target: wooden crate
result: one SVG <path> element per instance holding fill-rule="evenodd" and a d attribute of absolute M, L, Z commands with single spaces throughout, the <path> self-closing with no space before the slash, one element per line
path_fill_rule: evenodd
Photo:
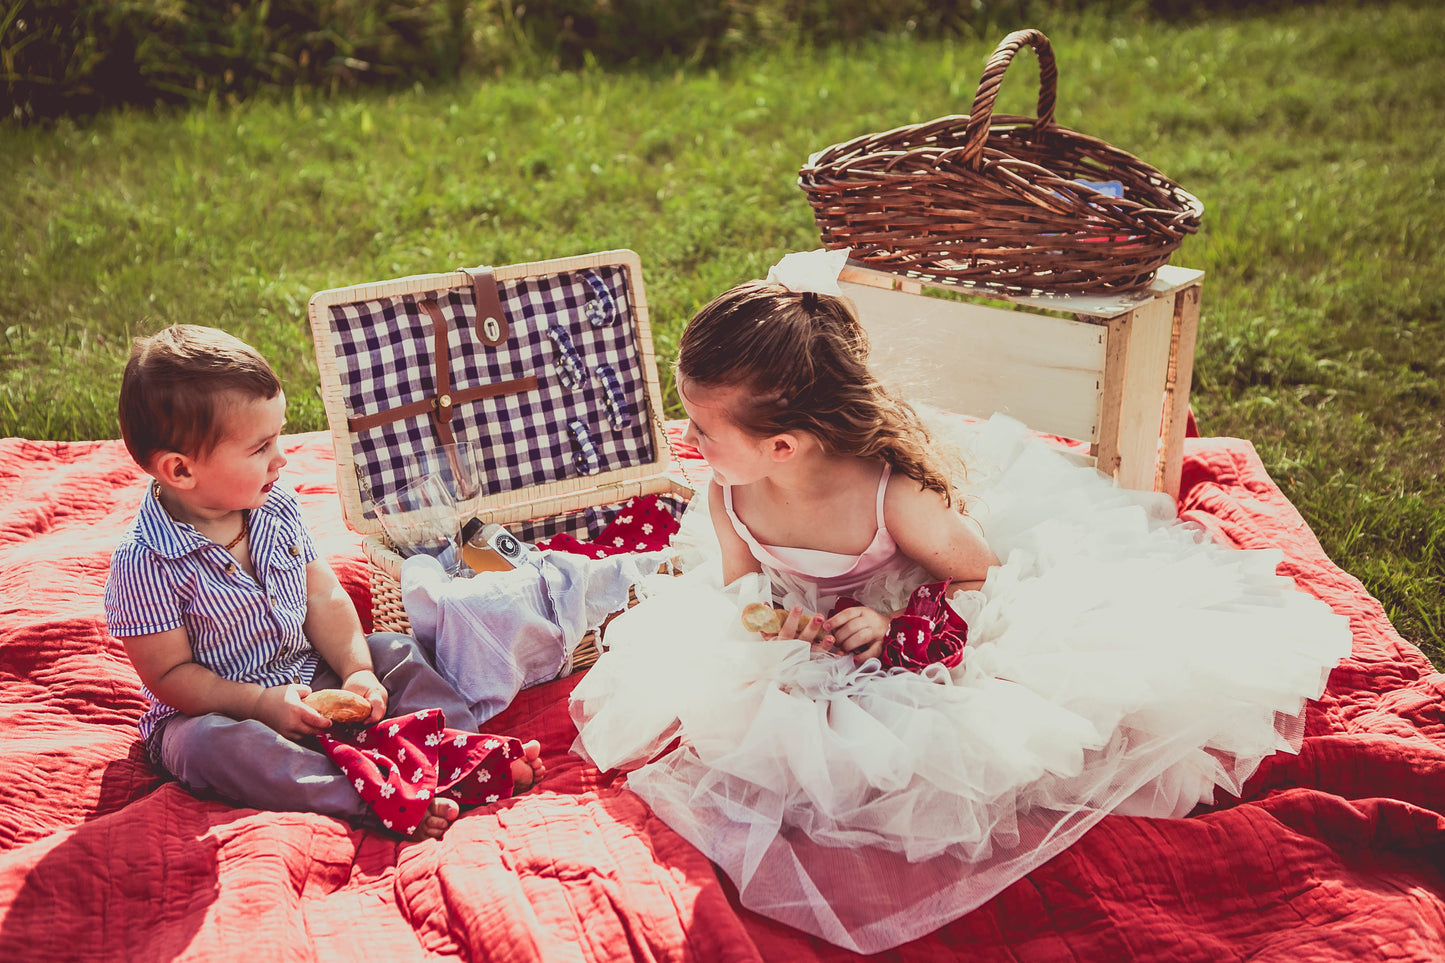
<path fill-rule="evenodd" d="M 620 250 L 546 261 L 416 276 L 325 290 L 312 296 L 308 313 L 337 464 L 338 487 L 347 526 L 360 533 L 371 570 L 373 622 L 377 630 L 410 631 L 398 584 L 401 559 L 385 536 L 373 504 L 409 480 L 397 468 L 404 456 L 427 444 L 453 439 L 481 443 L 488 456 L 487 480 L 482 492 L 463 506 L 468 516 L 503 524 L 524 540 L 535 540 L 563 521 L 578 519 L 591 531 L 569 530 L 583 539 L 605 523 L 594 511 L 646 493 L 688 498 L 692 489 L 667 472 L 670 460 L 640 261 L 635 252 Z M 625 428 L 609 424 L 603 404 L 602 363 L 610 369 L 632 414 Z M 566 332 L 587 374 L 571 387 L 558 364 L 560 350 L 548 331 L 555 326 Z M 595 468 L 580 465 L 575 440 L 560 424 L 581 419 L 592 433 Z"/>
<path fill-rule="evenodd" d="M 1016 296 L 979 287 L 952 289 L 976 299 L 959 301 L 938 296 L 948 288 L 850 263 L 840 278 L 841 287 L 854 302 L 873 344 L 872 364 L 881 379 L 911 398 L 951 411 L 982 417 L 1003 411 L 1035 430 L 1089 443 L 1089 455 L 1123 487 L 1178 494 L 1203 272 L 1170 266 L 1161 267 L 1150 289 L 1127 295 Z M 981 302 L 979 298 L 1009 303 L 1003 307 Z"/>

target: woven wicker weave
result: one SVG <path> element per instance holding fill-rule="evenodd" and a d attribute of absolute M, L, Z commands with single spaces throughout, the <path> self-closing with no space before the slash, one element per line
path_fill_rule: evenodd
<path fill-rule="evenodd" d="M 1197 231 L 1203 210 L 1200 201 L 1135 156 L 1054 123 L 1057 70 L 1048 39 L 1032 29 L 1013 32 L 998 46 L 985 67 L 970 114 L 949 116 L 837 144 L 815 155 L 800 171 L 799 184 L 807 193 L 825 246 L 852 248 L 852 258 L 882 269 L 940 281 L 1000 288 L 1007 291 L 1071 293 L 1128 291 L 1146 286 L 1186 236 Z M 1025 45 L 1033 46 L 1041 66 L 1037 118 L 992 114 L 1002 77 L 1016 52 Z M 1115 198 L 1078 182 L 1119 182 L 1124 196 Z"/>

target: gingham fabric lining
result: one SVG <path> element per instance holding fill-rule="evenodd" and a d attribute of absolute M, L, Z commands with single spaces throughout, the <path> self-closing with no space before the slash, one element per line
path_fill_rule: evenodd
<path fill-rule="evenodd" d="M 655 462 L 648 417 L 639 417 L 618 430 L 607 418 L 604 389 L 595 371 L 604 365 L 616 372 L 626 398 L 638 413 L 650 412 L 629 298 L 626 267 L 614 265 L 596 269 L 517 279 L 499 284 L 499 295 L 511 326 L 510 339 L 496 348 L 486 348 L 476 338 L 474 296 L 470 287 L 334 305 L 331 320 L 339 372 L 349 416 L 368 415 L 434 397 L 433 324 L 417 304 L 430 296 L 448 320 L 452 391 L 536 375 L 539 389 L 458 404 L 451 423 L 457 440 L 479 442 L 483 451 L 485 495 Z M 358 432 L 354 453 L 366 514 L 373 515 L 372 502 L 408 483 L 405 456 L 436 445 L 431 417 L 421 415 Z M 558 374 L 556 349 L 546 330 L 552 323 L 565 329 L 588 375 L 577 388 L 568 388 Z M 592 451 L 585 452 L 567 426 L 577 419 L 587 426 Z M 611 311 L 605 305 L 588 304 L 610 296 Z M 610 316 L 612 323 L 596 324 L 590 319 Z"/>

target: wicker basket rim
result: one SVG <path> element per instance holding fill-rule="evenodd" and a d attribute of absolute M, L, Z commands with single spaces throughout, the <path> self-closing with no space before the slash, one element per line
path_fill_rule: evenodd
<path fill-rule="evenodd" d="M 830 147 L 814 155 L 799 172 L 799 186 L 810 193 L 843 191 L 854 187 L 875 188 L 886 180 L 902 184 L 958 178 L 972 190 L 997 171 L 1006 170 L 1054 193 L 1063 190 L 1079 193 L 1079 199 L 1090 207 L 1201 220 L 1204 208 L 1199 198 L 1132 154 L 1100 140 L 1057 125 L 1046 131 L 1051 140 L 1074 141 L 1090 148 L 1093 155 L 1108 154 L 1119 163 L 1096 172 L 1097 181 L 1131 170 L 1134 196 L 1114 197 L 1080 184 L 1078 179 L 1018 156 L 1003 147 L 985 146 L 978 167 L 970 165 L 963 146 L 939 144 L 935 138 L 909 144 L 904 137 L 927 124 L 898 128 L 900 144 L 863 153 L 853 147 L 863 141 L 881 140 L 883 135 L 870 135 Z M 1158 203 L 1143 203 L 1141 194 Z"/>

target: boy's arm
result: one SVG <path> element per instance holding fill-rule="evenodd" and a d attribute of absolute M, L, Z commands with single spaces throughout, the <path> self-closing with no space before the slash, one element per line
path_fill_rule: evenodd
<path fill-rule="evenodd" d="M 331 721 L 300 701 L 310 692 L 306 686 L 294 685 L 270 687 L 228 680 L 193 660 L 188 637 L 183 626 L 163 632 L 125 637 L 121 641 L 132 664 L 146 687 L 162 702 L 190 716 L 218 713 L 237 719 L 257 719 L 290 739 L 319 732 L 329 727 Z"/>
<path fill-rule="evenodd" d="M 371 703 L 372 711 L 365 724 L 375 723 L 384 717 L 387 703 L 387 693 L 374 672 L 367 641 L 354 605 L 326 559 L 319 557 L 306 564 L 307 609 L 303 627 L 307 639 L 341 680 L 343 687 L 360 695 Z"/>

